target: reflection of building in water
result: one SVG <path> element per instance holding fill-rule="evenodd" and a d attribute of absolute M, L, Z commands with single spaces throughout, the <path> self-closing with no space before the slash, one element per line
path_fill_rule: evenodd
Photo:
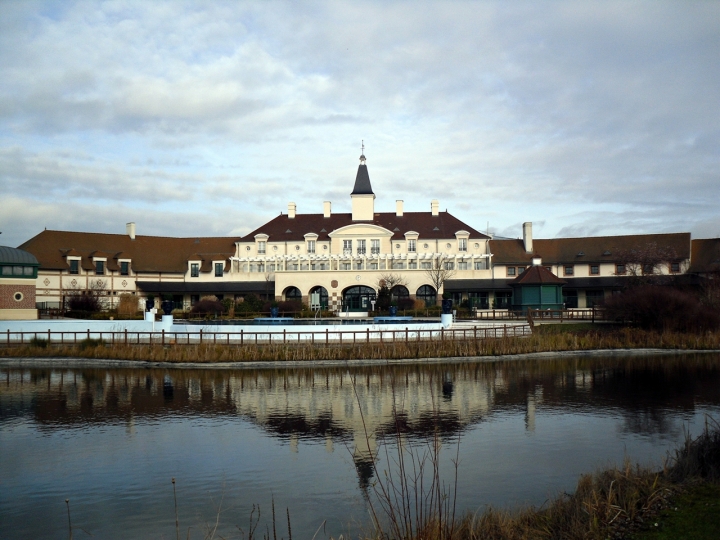
<path fill-rule="evenodd" d="M 717 403 L 720 392 L 720 372 L 685 357 L 679 362 L 664 358 L 661 363 L 646 359 L 613 360 L 613 368 L 603 359 L 585 361 L 581 370 L 574 360 L 515 363 L 413 366 L 343 369 L 300 369 L 251 371 L 100 369 L 65 370 L 3 368 L 0 372 L 0 423 L 20 415 L 31 416 L 44 427 L 124 422 L 129 434 L 146 418 L 167 415 L 197 415 L 241 416 L 288 443 L 290 450 L 298 452 L 304 442 L 320 442 L 332 453 L 337 442 L 349 447 L 362 482 L 371 480 L 379 441 L 400 437 L 412 444 L 415 439 L 437 433 L 446 440 L 480 423 L 483 418 L 499 410 L 524 412 L 525 429 L 531 434 L 536 428 L 536 416 L 544 409 L 572 408 L 577 412 L 606 406 L 628 418 L 627 430 L 660 433 L 669 428 L 662 421 L 664 407 L 693 410 L 696 399 Z"/>

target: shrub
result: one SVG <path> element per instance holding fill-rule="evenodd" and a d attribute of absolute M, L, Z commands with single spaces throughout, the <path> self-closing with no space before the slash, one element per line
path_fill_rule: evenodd
<path fill-rule="evenodd" d="M 223 304 L 214 297 L 216 300 L 212 300 L 206 297 L 195 303 L 190 313 L 200 315 L 213 315 L 222 314 L 224 309 Z"/>
<path fill-rule="evenodd" d="M 626 290 L 605 300 L 604 305 L 608 318 L 631 322 L 642 328 L 657 331 L 698 332 L 720 328 L 720 313 L 702 304 L 696 296 L 669 286 L 643 285 Z"/>
<path fill-rule="evenodd" d="M 133 295 L 127 294 L 121 294 L 118 299 L 117 310 L 118 315 L 133 315 L 139 311 L 139 307 L 137 297 Z"/>
<path fill-rule="evenodd" d="M 30 341 L 30 345 L 36 347 L 42 348 L 46 348 L 48 344 L 48 340 L 43 338 L 33 337 Z"/>
<path fill-rule="evenodd" d="M 265 302 L 256 295 L 251 293 L 245 296 L 245 297 L 235 304 L 235 313 L 246 313 L 259 312 L 264 310 L 264 306 Z"/>
<path fill-rule="evenodd" d="M 418 310 L 423 310 L 427 307 L 425 301 L 419 299 L 415 299 L 413 305 L 413 309 Z"/>
<path fill-rule="evenodd" d="M 416 301 L 408 297 L 402 297 L 398 299 L 398 308 L 401 310 L 410 310 L 414 309 Z"/>
<path fill-rule="evenodd" d="M 301 301 L 297 300 L 281 301 L 278 306 L 281 312 L 298 312 L 302 311 L 304 306 Z"/>
<path fill-rule="evenodd" d="M 91 294 L 73 294 L 67 298 L 66 304 L 68 309 L 75 312 L 99 312 L 102 308 L 102 304 L 98 296 Z"/>
<path fill-rule="evenodd" d="M 105 341 L 101 339 L 87 338 L 79 342 L 79 349 L 84 350 L 89 348 L 104 347 L 105 345 Z"/>

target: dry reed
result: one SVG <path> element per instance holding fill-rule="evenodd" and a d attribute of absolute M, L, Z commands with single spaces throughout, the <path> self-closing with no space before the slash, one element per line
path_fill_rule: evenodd
<path fill-rule="evenodd" d="M 128 360 L 177 363 L 192 362 L 204 363 L 215 362 L 300 361 L 364 359 L 371 360 L 494 356 L 546 352 L 650 348 L 678 350 L 720 350 L 720 332 L 692 334 L 646 331 L 629 327 L 608 331 L 591 331 L 584 333 L 536 333 L 527 337 L 515 337 L 470 339 L 380 342 L 349 344 L 313 344 L 309 343 L 289 344 L 210 344 L 130 345 L 105 343 L 98 346 L 48 344 L 47 348 L 31 344 L 0 348 L 0 357 L 68 357 Z"/>

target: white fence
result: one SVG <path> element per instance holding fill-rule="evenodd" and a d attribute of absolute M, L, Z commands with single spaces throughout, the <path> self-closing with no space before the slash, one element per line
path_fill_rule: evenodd
<path fill-rule="evenodd" d="M 238 331 L 164 331 L 130 331 L 126 329 L 119 331 L 104 331 L 96 329 L 83 331 L 58 330 L 36 331 L 12 331 L 8 329 L 0 335 L 0 346 L 17 346 L 40 342 L 44 343 L 73 345 L 81 343 L 85 340 L 101 340 L 108 345 L 146 345 L 150 344 L 171 345 L 221 344 L 238 346 L 253 344 L 315 344 L 322 345 L 337 344 L 341 345 L 376 342 L 386 343 L 437 340 L 473 340 L 493 338 L 530 336 L 531 332 L 529 325 L 503 325 L 490 327 L 471 327 L 452 329 L 426 329 L 406 327 L 401 329 L 384 329 L 338 330 L 334 327 L 316 331 L 303 330 L 299 331 L 288 330 Z"/>

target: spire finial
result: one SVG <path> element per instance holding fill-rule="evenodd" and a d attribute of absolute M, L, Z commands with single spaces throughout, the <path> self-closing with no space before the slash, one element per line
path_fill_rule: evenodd
<path fill-rule="evenodd" d="M 365 156 L 364 155 L 364 140 L 362 140 L 361 143 L 361 154 L 360 158 L 361 164 L 364 164 L 366 160 Z"/>

